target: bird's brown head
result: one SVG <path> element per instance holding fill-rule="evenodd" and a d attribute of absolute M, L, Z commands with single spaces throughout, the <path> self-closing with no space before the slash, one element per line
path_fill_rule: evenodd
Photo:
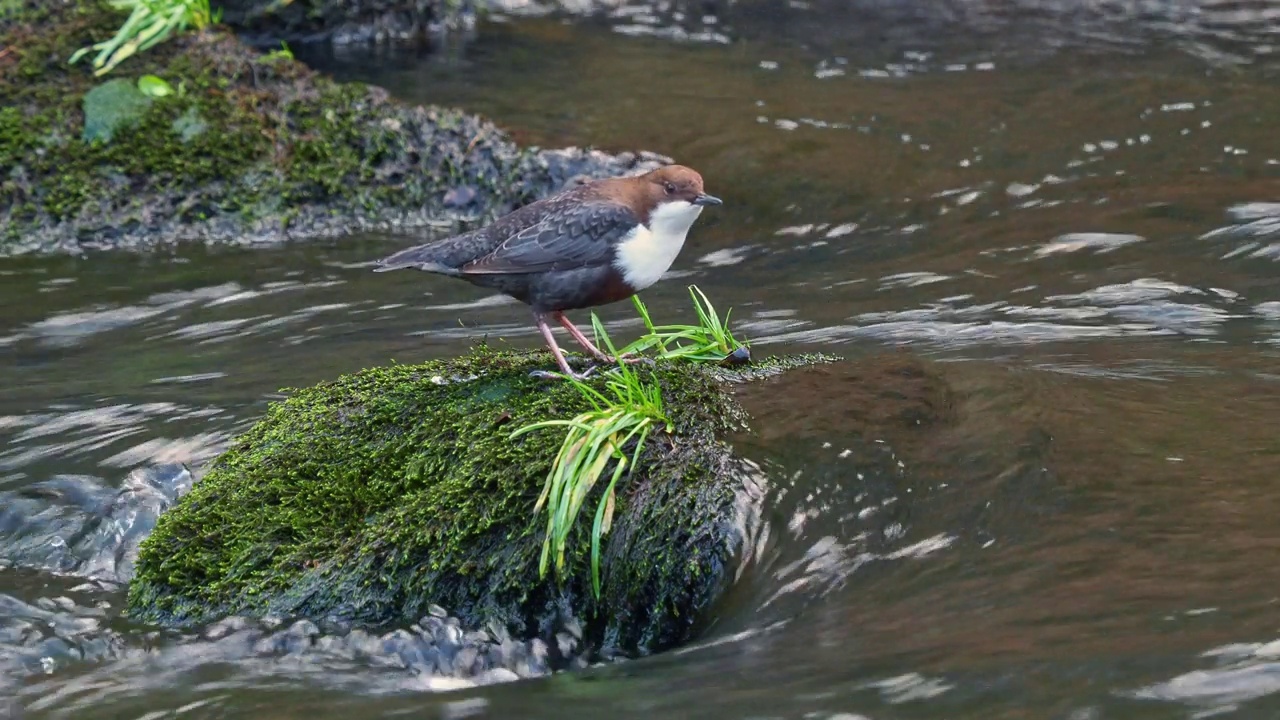
<path fill-rule="evenodd" d="M 679 165 L 667 165 L 635 178 L 644 182 L 643 193 L 653 207 L 674 201 L 682 201 L 698 206 L 721 205 L 722 200 L 705 192 L 701 175 L 693 169 Z"/>

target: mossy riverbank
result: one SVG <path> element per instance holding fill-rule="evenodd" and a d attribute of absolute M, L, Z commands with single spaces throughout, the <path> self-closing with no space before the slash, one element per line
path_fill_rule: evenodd
<path fill-rule="evenodd" d="M 458 110 L 403 105 L 377 87 L 331 81 L 287 57 L 254 51 L 220 27 L 178 37 L 126 61 L 105 79 L 93 77 L 87 63 L 71 66 L 66 61 L 76 49 L 111 36 L 123 18 L 95 0 L 14 3 L 0 15 L 0 256 L 38 252 L 78 252 L 88 248 L 148 247 L 175 242 L 269 243 L 296 237 L 341 235 L 365 229 L 411 229 L 486 218 L 555 191 L 576 178 L 615 175 L 665 162 L 658 156 L 519 148 L 493 123 Z M 176 90 L 172 95 L 152 98 L 135 91 L 138 77 L 156 74 Z"/>
<path fill-rule="evenodd" d="M 723 438 L 744 426 L 745 416 L 729 393 L 726 380 L 756 377 L 669 361 L 640 371 L 660 383 L 675 432 L 650 439 L 637 471 L 620 486 L 614 526 L 604 542 L 601 596 L 592 596 L 587 521 L 574 528 L 563 584 L 537 573 L 546 518 L 532 509 L 563 434 L 548 429 L 510 440 L 511 430 L 548 417 L 572 417 L 587 406 L 573 385 L 530 378 L 530 369 L 551 367 L 550 354 L 477 351 L 465 358 L 367 370 L 298 392 L 279 404 L 220 457 L 188 496 L 163 516 L 142 547 L 129 598 L 133 618 L 167 624 L 204 621 L 233 613 L 299 615 L 375 625 L 419 618 L 437 603 L 474 628 L 497 622 L 524 636 L 546 636 L 559 618 L 582 618 L 592 641 L 624 649 L 653 650 L 679 643 L 722 587 L 742 539 L 739 516 L 754 479 L 749 465 L 735 458 Z M 807 356 L 766 361 L 777 369 L 827 362 L 828 358 Z"/>

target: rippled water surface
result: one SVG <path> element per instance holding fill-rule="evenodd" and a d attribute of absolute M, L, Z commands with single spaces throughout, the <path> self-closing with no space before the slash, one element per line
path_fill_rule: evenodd
<path fill-rule="evenodd" d="M 760 353 L 823 349 L 850 359 L 803 385 L 765 384 L 743 395 L 757 428 L 738 448 L 761 467 L 769 490 L 766 521 L 753 559 L 693 645 L 649 658 L 528 680 L 480 685 L 431 675 L 378 637 L 293 624 L 229 622 L 180 634 L 131 624 L 120 613 L 136 542 L 208 461 L 287 387 L 306 385 L 375 364 L 457 354 L 479 339 L 531 348 L 539 343 L 524 307 L 450 280 L 411 273 L 371 275 L 369 262 L 414 239 L 375 235 L 266 250 L 184 249 L 162 255 L 8 260 L 0 265 L 0 354 L 0 714 L 66 718 L 273 717 L 930 718 L 1280 717 L 1280 432 L 1280 95 L 1272 68 L 1170 43 L 1027 46 L 962 32 L 919 45 L 874 17 L 809 44 L 797 33 L 823 24 L 795 4 L 742 20 L 754 32 L 735 34 L 730 18 L 700 17 L 691 32 L 624 5 L 608 22 L 499 16 L 463 54 L 311 58 L 340 77 L 376 81 L 407 100 L 459 105 L 491 116 L 525 143 L 658 150 L 700 170 L 726 205 L 704 214 L 669 279 L 644 294 L 655 316 L 688 313 L 684 285 L 694 281 L 733 315 Z M 927 360 L 949 386 L 950 409 L 914 430 L 853 411 L 853 389 L 902 349 Z M 621 303 L 601 312 L 623 336 L 637 327 Z"/>

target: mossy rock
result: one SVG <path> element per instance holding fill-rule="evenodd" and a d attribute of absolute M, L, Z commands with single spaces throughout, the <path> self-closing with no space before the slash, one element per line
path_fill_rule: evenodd
<path fill-rule="evenodd" d="M 77 49 L 111 37 L 126 17 L 95 0 L 28 0 L 0 21 L 0 219 L 0 256 L 37 252 L 79 252 L 87 248 L 144 248 L 180 241 L 248 244 L 347 234 L 368 229 L 406 230 L 482 221 L 560 189 L 580 176 L 599 177 L 646 169 L 666 160 L 658 156 L 520 148 L 490 121 L 457 110 L 401 104 L 379 88 L 357 83 L 337 83 L 290 59 L 254 51 L 221 27 L 181 35 L 124 61 L 105 79 L 93 77 L 90 57 L 73 66 L 66 62 Z M 109 89 L 121 90 L 148 73 L 160 77 L 178 91 L 139 103 L 106 139 L 83 106 Z"/>
<path fill-rule="evenodd" d="M 723 438 L 744 427 L 745 416 L 730 394 L 728 380 L 747 380 L 789 367 L 828 361 L 820 355 L 778 359 L 743 374 L 684 363 L 662 363 L 640 371 L 659 382 L 675 432 L 650 439 L 637 470 L 620 487 L 614 527 L 604 540 L 601 596 L 591 593 L 587 510 L 574 533 L 563 579 L 538 574 L 546 515 L 532 510 L 563 435 L 562 430 L 546 429 L 511 440 L 510 431 L 541 419 L 574 416 L 588 406 L 570 383 L 531 378 L 528 371 L 552 366 L 549 354 L 481 351 L 460 359 L 370 369 L 298 392 L 279 404 L 213 463 L 195 489 L 161 517 L 154 533 L 143 543 L 128 598 L 131 618 L 167 624 L 199 622 L 231 614 L 304 616 L 373 625 L 417 620 L 437 603 L 475 628 L 495 621 L 524 636 L 548 636 L 562 612 L 585 620 L 591 641 L 626 651 L 653 651 L 685 640 L 694 621 L 721 589 L 742 539 L 739 523 L 750 473 Z M 601 487 L 585 506 L 594 509 Z"/>
<path fill-rule="evenodd" d="M 441 30 L 464 27 L 476 9 L 473 3 L 462 0 L 220 0 L 224 21 L 263 44 L 280 39 L 314 41 L 325 37 L 337 44 L 368 43 L 421 43 Z"/>

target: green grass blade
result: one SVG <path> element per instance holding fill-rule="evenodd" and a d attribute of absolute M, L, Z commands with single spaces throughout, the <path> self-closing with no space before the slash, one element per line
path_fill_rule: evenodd
<path fill-rule="evenodd" d="M 74 65 L 81 59 L 90 52 L 97 49 L 97 45 L 80 48 L 69 58 L 68 63 Z"/>
<path fill-rule="evenodd" d="M 127 39 L 133 35 L 144 20 L 147 14 L 145 10 L 139 9 L 132 14 L 126 22 L 111 39 L 93 46 L 100 49 L 100 53 L 93 59 L 93 65 L 95 69 L 101 68 L 107 60 Z"/>
<path fill-rule="evenodd" d="M 535 504 L 535 512 L 541 509 L 543 505 L 551 495 L 553 489 L 559 481 L 561 474 L 560 470 L 579 442 L 574 440 L 574 434 L 571 430 L 566 436 L 548 474 L 542 492 Z"/>
<path fill-rule="evenodd" d="M 591 565 L 593 593 L 596 598 L 600 598 L 600 572 L 601 538 L 607 530 L 604 526 L 607 517 L 610 524 L 615 504 L 614 496 L 616 483 L 627 467 L 626 457 L 620 457 L 618 461 L 604 496 L 595 514 L 591 536 Z"/>

